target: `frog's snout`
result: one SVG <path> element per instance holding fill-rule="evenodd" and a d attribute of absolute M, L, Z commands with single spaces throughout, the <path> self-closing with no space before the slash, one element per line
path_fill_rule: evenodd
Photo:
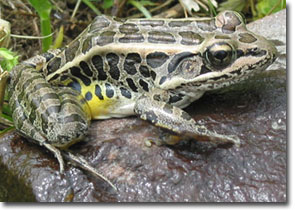
<path fill-rule="evenodd" d="M 268 49 L 269 48 L 268 50 L 270 55 L 272 58 L 271 64 L 272 63 L 276 60 L 277 56 L 278 58 L 279 53 L 275 45 L 272 41 L 268 41 L 270 42 Z"/>
<path fill-rule="evenodd" d="M 279 54 L 277 49 L 275 45 L 272 40 L 268 40 L 265 38 L 263 38 L 263 43 L 264 47 L 263 47 L 264 49 L 267 53 L 267 55 L 266 55 L 269 61 L 269 65 L 273 63 L 275 61 Z"/>

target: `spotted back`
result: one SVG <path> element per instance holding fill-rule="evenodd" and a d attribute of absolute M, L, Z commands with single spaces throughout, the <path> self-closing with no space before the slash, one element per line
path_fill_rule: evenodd
<path fill-rule="evenodd" d="M 213 89 L 219 81 L 227 80 L 237 75 L 243 75 L 246 70 L 256 67 L 263 68 L 268 65 L 274 58 L 273 47 L 264 39 L 248 31 L 245 26 L 242 18 L 235 12 L 226 11 L 220 14 L 215 18 L 162 19 L 118 19 L 105 16 L 98 16 L 81 35 L 68 46 L 57 56 L 50 60 L 44 69 L 47 79 L 54 84 L 71 86 L 76 89 L 80 89 L 79 85 L 89 86 L 96 81 L 106 81 L 120 89 L 127 98 L 132 98 L 132 94 L 147 92 L 154 88 L 171 89 L 176 89 L 183 86 L 193 86 L 208 89 Z M 213 66 L 210 59 L 215 52 L 220 52 L 220 47 L 223 53 L 218 55 L 223 58 L 225 52 L 232 51 L 232 57 L 227 65 Z M 247 56 L 247 62 L 244 61 Z M 258 65 L 259 62 L 264 64 Z M 188 89 L 184 91 L 192 91 Z"/>

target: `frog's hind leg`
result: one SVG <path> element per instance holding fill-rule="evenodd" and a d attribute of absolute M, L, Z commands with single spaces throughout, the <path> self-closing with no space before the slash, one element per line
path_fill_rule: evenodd
<path fill-rule="evenodd" d="M 20 65 L 17 67 L 22 69 L 15 69 L 13 73 L 18 75 L 10 81 L 8 90 L 10 97 L 10 106 L 12 110 L 12 117 L 16 128 L 21 134 L 34 140 L 48 149 L 55 154 L 61 166 L 59 170 L 63 171 L 63 162 L 58 148 L 62 148 L 67 147 L 83 137 L 87 131 L 89 122 L 89 118 L 82 106 L 78 98 L 78 93 L 69 88 L 53 87 L 45 79 L 42 73 L 27 65 Z"/>
<path fill-rule="evenodd" d="M 40 145 L 45 147 L 54 154 L 58 161 L 59 162 L 60 172 L 63 173 L 64 169 L 64 163 L 60 150 L 48 143 L 46 138 L 34 127 L 30 121 L 26 116 L 21 106 L 18 101 L 14 101 L 13 119 L 16 127 L 21 133 L 22 135 L 27 137 L 38 143 Z"/>

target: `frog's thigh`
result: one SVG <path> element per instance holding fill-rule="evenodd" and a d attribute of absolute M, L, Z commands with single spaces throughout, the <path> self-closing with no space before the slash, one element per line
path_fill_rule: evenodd
<path fill-rule="evenodd" d="M 12 116 L 16 129 L 20 131 L 22 135 L 26 136 L 35 141 L 39 144 L 39 145 L 44 146 L 54 154 L 57 159 L 59 163 L 60 168 L 60 172 L 63 173 L 64 169 L 64 162 L 59 149 L 56 148 L 47 142 L 47 140 L 41 132 L 36 129 L 26 115 L 25 116 L 24 110 L 20 103 L 19 104 L 18 100 L 13 100 L 13 105 Z"/>
<path fill-rule="evenodd" d="M 199 141 L 207 141 L 217 143 L 239 143 L 239 140 L 235 138 L 230 136 L 222 135 L 216 133 L 208 130 L 205 126 L 197 125 L 194 119 L 192 119 L 190 115 L 181 109 L 161 101 L 157 101 L 147 96 L 143 96 L 137 100 L 134 111 L 144 120 L 148 121 L 156 126 L 166 129 L 175 133 L 180 136 L 171 135 L 164 139 L 168 144 L 172 144 L 176 143 L 181 140 L 192 139 Z"/>
<path fill-rule="evenodd" d="M 45 137 L 47 143 L 57 147 L 64 147 L 73 143 L 78 139 L 84 136 L 88 128 L 88 121 L 87 114 L 83 111 L 82 106 L 78 100 L 77 96 L 74 91 L 68 88 L 63 88 L 61 87 L 55 88 L 50 85 L 39 72 L 33 71 L 29 71 L 27 69 L 22 71 L 20 76 L 15 86 L 15 90 L 12 94 L 10 101 L 10 106 L 13 111 L 13 118 L 16 128 L 25 135 L 35 139 L 33 135 L 27 128 L 28 126 L 24 129 L 22 122 L 17 112 L 21 113 L 22 112 L 24 116 L 30 123 L 31 127 L 38 131 L 39 134 Z M 15 111 L 18 106 L 18 111 Z"/>
<path fill-rule="evenodd" d="M 86 100 L 80 95 L 75 91 L 70 88 L 64 87 L 58 87 L 53 89 L 55 89 L 60 99 L 60 109 L 57 115 L 57 119 L 59 126 L 53 129 L 52 128 L 53 134 L 52 132 L 53 138 L 51 143 L 61 147 L 70 145 L 74 143 L 84 137 L 88 129 L 89 124 L 91 119 L 91 116 Z M 59 140 L 57 141 L 59 142 L 53 143 L 53 139 Z M 58 135 L 55 135 L 54 131 L 57 131 Z"/>

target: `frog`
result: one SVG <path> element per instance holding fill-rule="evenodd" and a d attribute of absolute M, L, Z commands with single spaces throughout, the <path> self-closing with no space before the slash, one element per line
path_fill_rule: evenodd
<path fill-rule="evenodd" d="M 220 13 L 215 17 L 200 18 L 196 17 L 175 19 L 121 19 L 103 15 L 97 16 L 89 26 L 75 39 L 63 48 L 49 51 L 26 60 L 14 67 L 12 71 L 1 76 L 0 81 L 7 84 L 7 89 L 12 116 L 15 127 L 19 133 L 46 148 L 53 153 L 59 162 L 60 172 L 64 172 L 64 162 L 60 151 L 82 140 L 86 136 L 91 120 L 99 120 L 111 118 L 119 118 L 135 115 L 166 132 L 158 139 L 159 144 L 170 145 L 189 140 L 218 144 L 233 144 L 238 145 L 240 141 L 236 136 L 217 133 L 206 126 L 198 124 L 184 109 L 209 91 L 221 89 L 243 81 L 265 70 L 277 58 L 277 51 L 273 43 L 261 36 L 247 30 L 244 19 L 239 13 L 227 10 Z"/>

